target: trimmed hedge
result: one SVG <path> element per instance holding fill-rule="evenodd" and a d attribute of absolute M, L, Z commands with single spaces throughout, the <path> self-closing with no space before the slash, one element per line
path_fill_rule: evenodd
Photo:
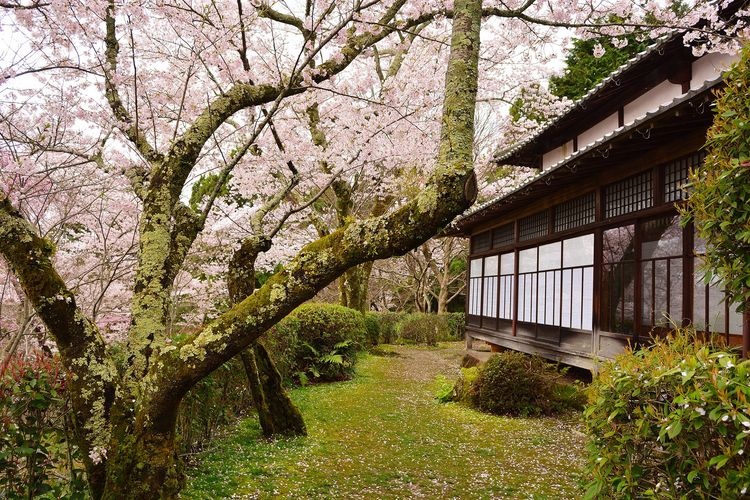
<path fill-rule="evenodd" d="M 537 356 L 531 356 L 515 351 L 507 351 L 491 356 L 487 362 L 480 366 L 476 378 L 471 385 L 470 396 L 474 406 L 483 411 L 500 415 L 525 416 L 548 415 L 554 413 L 553 396 L 553 388 L 559 375 L 553 366 Z"/>
<path fill-rule="evenodd" d="M 379 327 L 379 343 L 390 344 L 395 343 L 398 337 L 398 326 L 406 317 L 408 313 L 398 312 L 379 312 L 377 313 L 368 313 L 372 314 L 376 317 Z"/>
<path fill-rule="evenodd" d="M 364 314 L 364 318 L 366 331 L 367 335 L 367 344 L 370 346 L 374 346 L 380 343 L 380 325 L 378 315 L 377 313 L 368 312 Z"/>
<path fill-rule="evenodd" d="M 435 345 L 439 342 L 444 341 L 455 341 L 460 340 L 463 336 L 463 329 L 459 329 L 456 317 L 461 316 L 460 325 L 463 326 L 463 313 L 439 314 L 412 313 L 406 316 L 402 322 L 398 325 L 399 341 L 420 344 Z"/>
<path fill-rule="evenodd" d="M 386 312 L 384 313 L 366 313 L 366 320 L 377 324 L 378 343 L 406 343 L 434 345 L 438 342 L 447 341 L 457 341 L 463 339 L 464 333 L 464 313 L 433 314 L 427 313 L 402 313 Z"/>
<path fill-rule="evenodd" d="M 750 432 L 750 361 L 741 361 L 732 353 L 719 351 L 709 344 L 702 343 L 689 331 L 678 332 L 669 340 L 657 340 L 651 348 L 626 352 L 603 366 L 592 386 L 589 405 L 584 413 L 585 422 L 592 439 L 589 446 L 588 473 L 593 479 L 588 485 L 586 498 L 637 498 L 645 497 L 740 498 L 750 491 L 750 459 L 747 455 Z"/>
<path fill-rule="evenodd" d="M 364 315 L 357 311 L 336 304 L 316 303 L 308 303 L 297 308 L 268 332 L 264 337 L 264 343 L 283 377 L 288 380 L 294 380 L 304 383 L 308 381 L 331 381 L 347 379 L 353 374 L 357 351 L 361 350 L 368 342 L 368 331 Z"/>

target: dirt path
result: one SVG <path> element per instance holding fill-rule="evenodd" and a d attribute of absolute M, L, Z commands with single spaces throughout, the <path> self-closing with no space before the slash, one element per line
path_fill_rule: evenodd
<path fill-rule="evenodd" d="M 452 379 L 458 376 L 460 368 L 460 363 L 464 353 L 464 345 L 460 343 L 443 344 L 441 349 L 425 348 L 409 346 L 389 346 L 388 350 L 397 354 L 396 360 L 393 365 L 391 375 L 395 378 L 404 378 L 415 381 L 428 382 L 434 380 L 437 375 L 442 374 Z"/>

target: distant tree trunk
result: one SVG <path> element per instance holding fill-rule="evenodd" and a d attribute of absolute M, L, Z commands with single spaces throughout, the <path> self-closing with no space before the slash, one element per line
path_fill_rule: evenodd
<path fill-rule="evenodd" d="M 283 387 L 282 378 L 265 347 L 256 341 L 240 354 L 247 377 L 254 406 L 257 410 L 261 427 L 265 436 L 284 435 L 294 436 L 307 434 L 303 416 L 291 400 Z M 258 237 L 250 237 L 245 239 L 230 261 L 228 283 L 230 299 L 234 305 L 252 294 L 255 288 L 255 263 L 259 254 L 270 247 L 270 240 Z"/>
<path fill-rule="evenodd" d="M 338 279 L 340 304 L 363 313 L 369 311 L 369 284 L 373 266 L 373 262 L 366 262 L 348 270 Z M 343 228 L 351 219 L 353 206 L 352 189 L 347 183 L 341 181 L 333 184 L 333 189 L 336 196 L 336 210 L 338 226 Z M 392 197 L 384 198 L 378 197 L 371 210 L 370 217 L 376 217 L 385 214 L 392 200 Z"/>
<path fill-rule="evenodd" d="M 369 311 L 369 304 L 368 300 L 369 294 L 369 281 L 373 265 L 372 261 L 355 267 L 349 270 L 339 279 L 340 304 L 363 313 Z"/>
<path fill-rule="evenodd" d="M 437 312 L 438 314 L 442 314 L 447 312 L 447 307 L 449 296 L 448 284 L 441 278 L 440 283 L 440 287 L 438 295 Z"/>

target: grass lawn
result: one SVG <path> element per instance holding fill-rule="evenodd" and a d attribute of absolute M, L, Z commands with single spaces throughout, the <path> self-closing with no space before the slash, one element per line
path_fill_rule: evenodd
<path fill-rule="evenodd" d="M 227 497 L 244 498 L 266 497 L 305 498 L 392 498 L 400 497 L 459 498 L 511 497 L 516 498 L 574 498 L 579 496 L 577 482 L 583 462 L 584 437 L 574 416 L 565 420 L 549 418 L 533 419 L 494 417 L 454 404 L 440 404 L 434 398 L 439 373 L 452 379 L 457 375 L 463 344 L 453 343 L 434 348 L 388 346 L 397 356 L 365 355 L 358 364 L 357 376 L 352 381 L 294 389 L 291 395 L 305 415 L 309 437 L 269 441 L 263 440 L 257 418 L 246 418 L 199 456 L 199 465 L 188 472 L 190 478 L 181 497 L 198 499 Z"/>

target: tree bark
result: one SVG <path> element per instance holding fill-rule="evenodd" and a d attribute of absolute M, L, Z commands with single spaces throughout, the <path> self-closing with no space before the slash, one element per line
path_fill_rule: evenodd
<path fill-rule="evenodd" d="M 369 310 L 369 281 L 373 265 L 372 262 L 368 262 L 347 270 L 339 280 L 340 298 L 341 305 L 364 313 Z"/>
<path fill-rule="evenodd" d="M 247 376 L 250 391 L 259 419 L 264 436 L 271 437 L 276 435 L 303 436 L 307 434 L 306 427 L 302 414 L 294 404 L 284 388 L 282 378 L 265 347 L 257 341 L 239 354 Z M 259 254 L 270 248 L 270 241 L 261 237 L 247 237 L 230 260 L 228 284 L 231 301 L 235 304 L 253 293 L 255 289 L 255 263 Z"/>
<path fill-rule="evenodd" d="M 369 261 L 401 255 L 423 243 L 473 203 L 477 193 L 473 165 L 474 114 L 477 86 L 481 0 L 456 0 L 437 165 L 424 189 L 411 201 L 391 214 L 352 223 L 306 246 L 286 267 L 274 275 L 266 284 L 236 304 L 200 332 L 174 344 L 163 335 L 166 321 L 162 298 L 171 289 L 173 278 L 198 226 L 181 220 L 178 199 L 203 145 L 226 118 L 258 101 L 267 102 L 279 93 L 276 89 L 238 84 L 214 101 L 212 108 L 197 119 L 163 158 L 146 150 L 144 154 L 153 164 L 143 211 L 153 217 L 142 218 L 139 265 L 134 304 L 134 336 L 125 370 L 118 372 L 95 325 L 78 308 L 73 295 L 52 265 L 52 248 L 0 193 L 0 251 L 21 283 L 25 293 L 54 337 L 66 368 L 74 375 L 68 379 L 76 421 L 77 441 L 82 451 L 94 498 L 173 498 L 179 487 L 179 470 L 175 452 L 175 423 L 180 401 L 194 384 L 251 345 L 272 326 L 350 268 Z M 322 80 L 349 64 L 361 52 L 360 47 L 369 46 L 396 30 L 394 26 L 375 35 L 362 34 L 345 47 L 343 60 L 318 67 L 323 73 L 313 79 Z M 401 2 L 384 14 L 386 24 L 392 21 Z"/>

